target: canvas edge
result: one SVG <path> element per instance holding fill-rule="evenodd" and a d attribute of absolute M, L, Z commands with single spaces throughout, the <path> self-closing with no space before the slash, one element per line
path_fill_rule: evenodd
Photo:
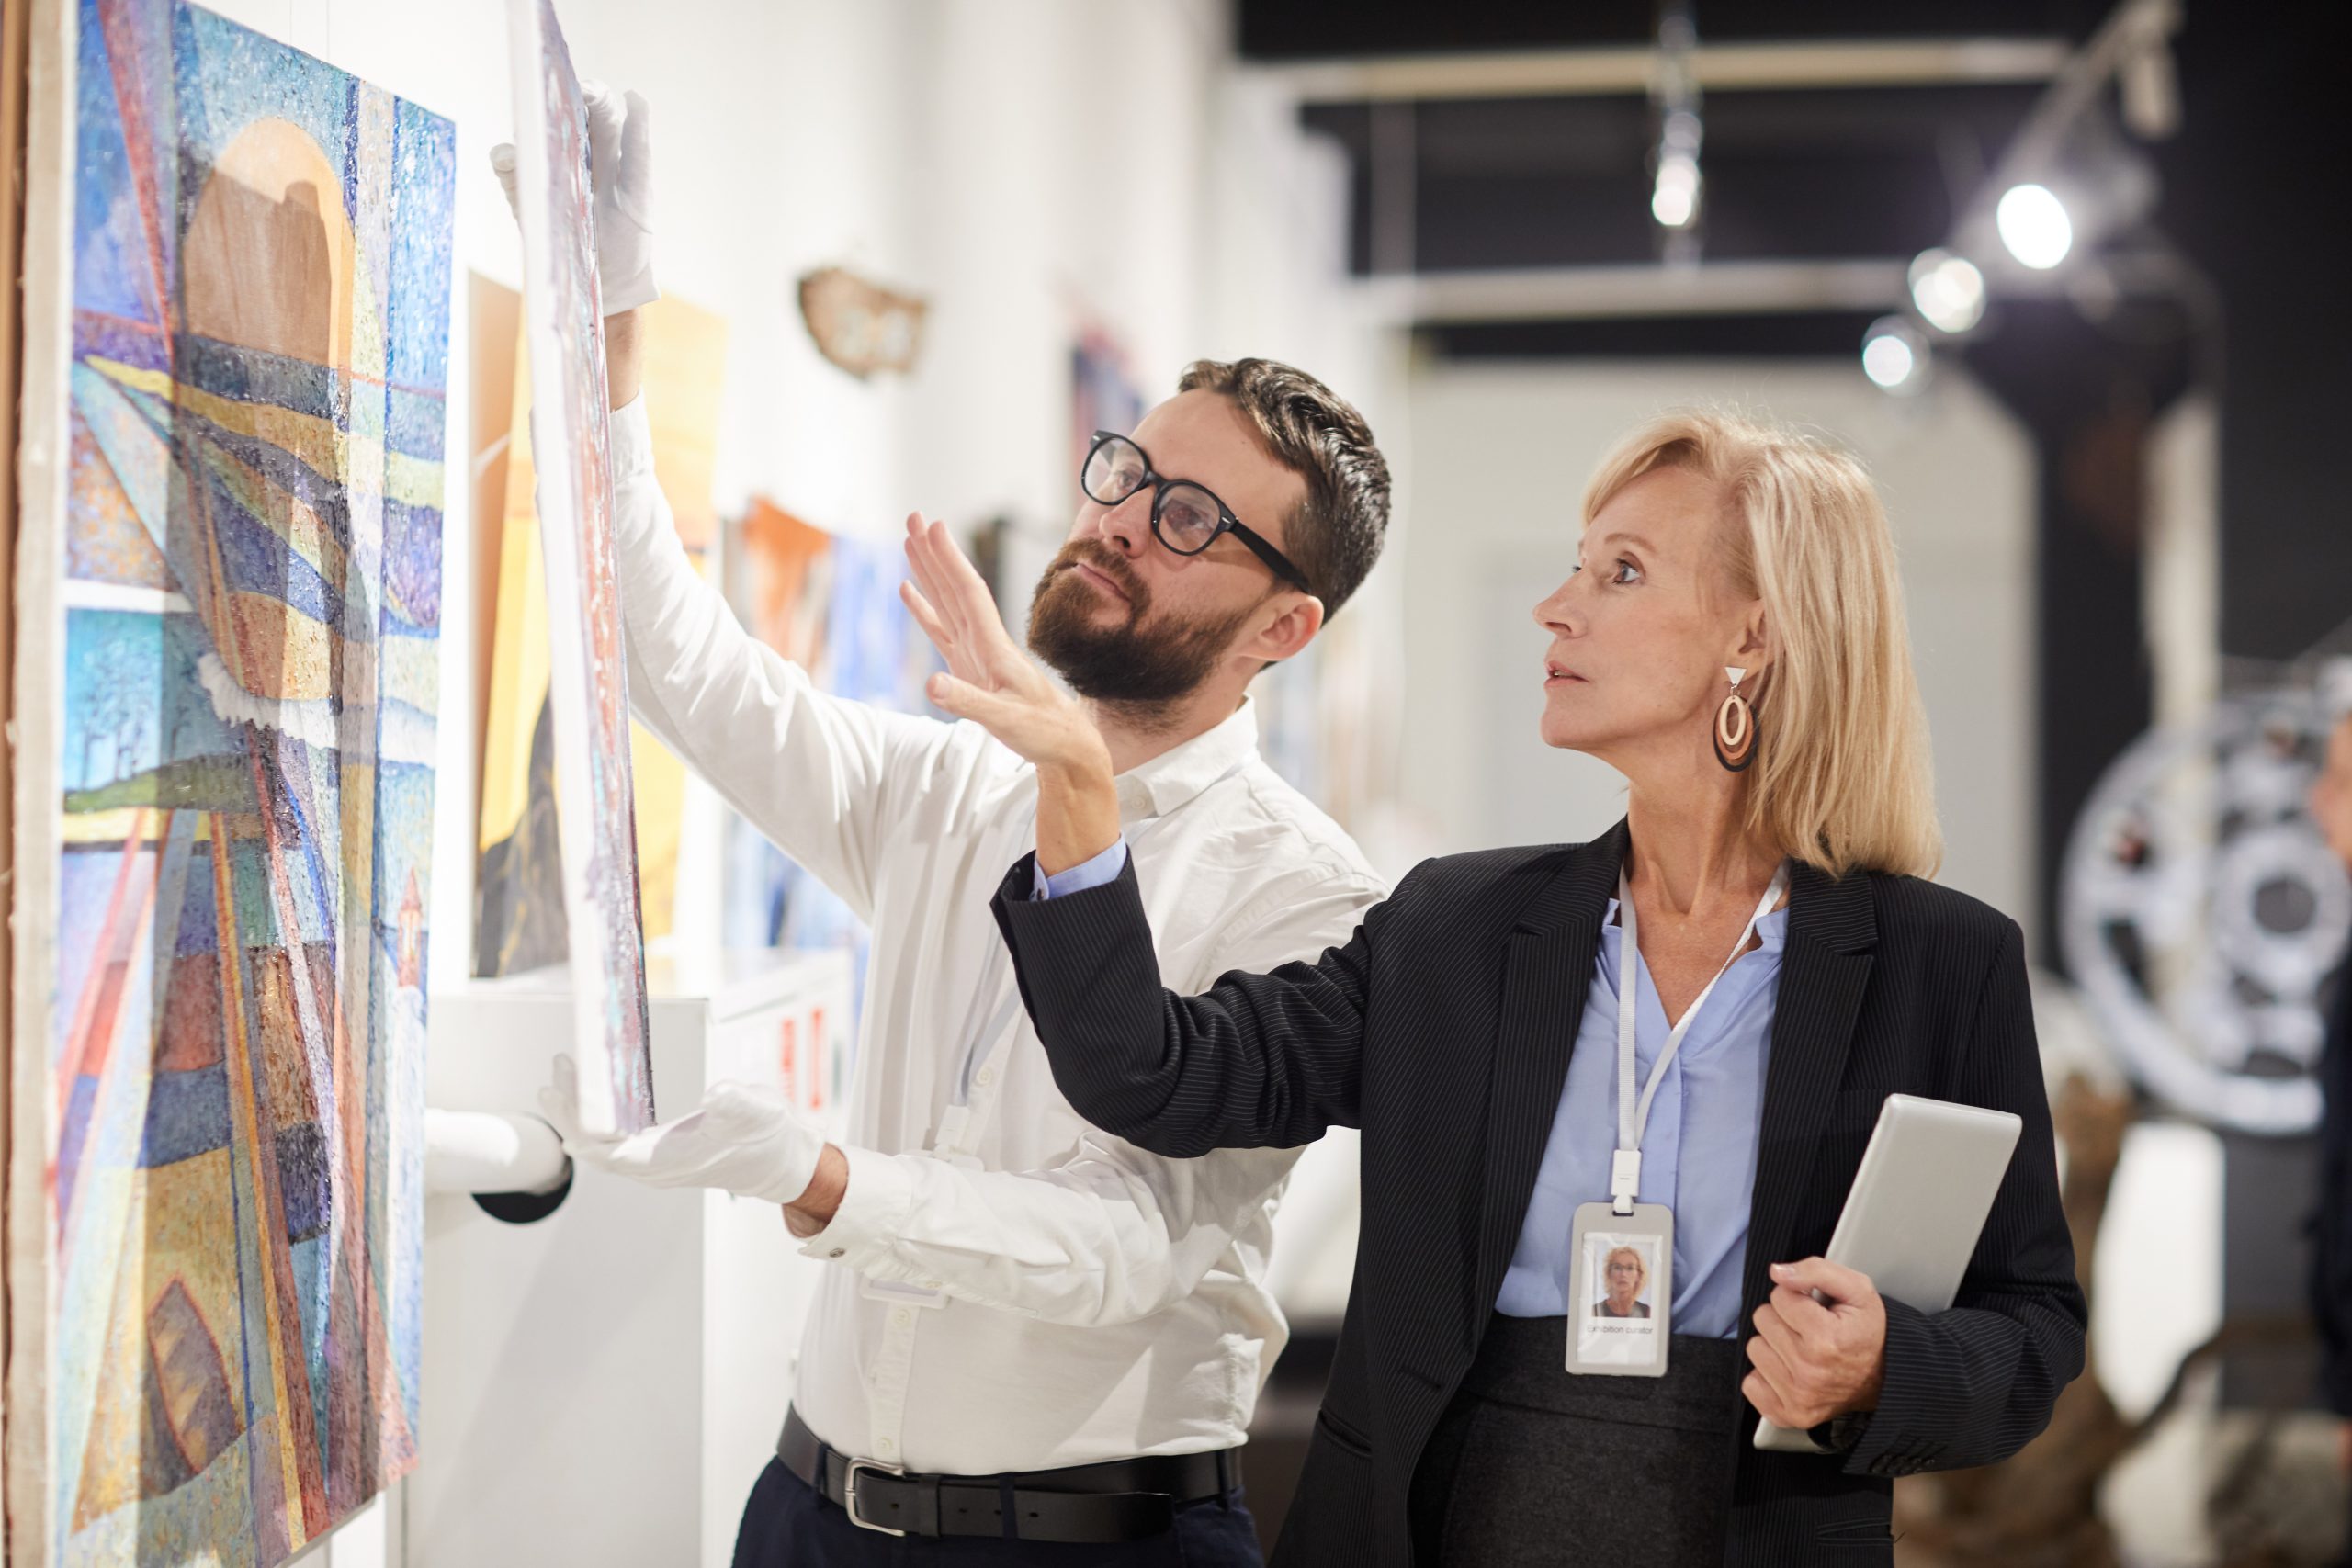
<path fill-rule="evenodd" d="M 21 364 L 15 577 L 17 631 L 10 724 L 15 873 L 11 886 L 9 1139 L 6 1191 L 8 1359 L 5 1465 L 9 1562 L 28 1568 L 48 1561 L 51 1426 L 47 1406 L 54 1248 L 48 1212 L 49 1054 L 55 940 L 59 723 L 62 673 L 62 529 L 69 430 L 65 367 L 70 356 L 78 7 L 73 0 L 31 0 L 28 10 Z"/>
<path fill-rule="evenodd" d="M 562 364 L 563 333 L 549 300 L 554 257 L 546 193 L 551 183 L 544 129 L 549 113 L 540 64 L 548 39 L 540 27 L 541 0 L 509 0 L 517 152 L 517 213 L 524 259 L 524 313 L 532 383 L 531 430 L 550 645 L 549 672 L 559 815 L 565 798 L 585 798 L 587 791 L 569 789 L 564 781 L 590 776 L 587 737 L 576 718 L 592 707 L 576 605 L 561 604 L 554 589 L 560 579 L 576 583 L 582 580 L 577 509 L 566 464 L 537 461 L 535 455 L 563 448 L 542 438 L 541 422 L 563 405 L 562 389 L 540 375 Z M 605 929 L 591 875 L 594 834 L 563 833 L 560 838 L 569 941 L 568 985 L 573 1000 L 573 1048 L 582 1091 L 578 1108 L 584 1129 L 599 1134 L 639 1130 L 617 1101 L 605 1023 L 605 978 L 598 945 L 582 939 Z M 639 998 L 644 989 L 641 913 L 636 918 Z M 636 849 L 633 788 L 628 820 L 632 862 Z"/>

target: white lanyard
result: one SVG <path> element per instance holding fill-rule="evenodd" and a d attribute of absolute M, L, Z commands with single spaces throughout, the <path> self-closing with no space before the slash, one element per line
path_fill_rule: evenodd
<path fill-rule="evenodd" d="M 1777 905 L 1787 885 L 1785 863 L 1776 872 L 1726 960 L 1674 1025 L 1635 1103 L 1635 1007 L 1639 954 L 1635 910 L 1625 874 L 1621 867 L 1618 901 L 1622 931 L 1618 985 L 1618 1139 L 1611 1169 L 1612 1205 L 1617 1214 L 1630 1214 L 1639 1189 L 1642 1138 L 1657 1091 L 1695 1018 L 1724 975 L 1746 950 L 1760 919 Z"/>

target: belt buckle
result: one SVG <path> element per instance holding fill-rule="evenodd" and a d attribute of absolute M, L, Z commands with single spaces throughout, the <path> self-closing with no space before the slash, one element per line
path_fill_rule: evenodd
<path fill-rule="evenodd" d="M 861 1470 L 883 1473 L 902 1480 L 907 1473 L 902 1467 L 867 1459 L 849 1459 L 844 1477 L 844 1509 L 853 1523 L 860 1528 L 896 1537 L 906 1537 L 910 1531 L 866 1520 L 861 1516 L 858 1498 L 858 1480 Z"/>

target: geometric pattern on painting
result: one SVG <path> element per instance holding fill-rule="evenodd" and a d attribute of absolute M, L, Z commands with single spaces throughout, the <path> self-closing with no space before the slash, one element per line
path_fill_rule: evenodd
<path fill-rule="evenodd" d="M 418 1426 L 425 917 L 433 808 L 453 154 L 449 122 L 199 8 L 168 0 L 80 0 L 68 434 L 57 946 L 51 1038 L 54 1316 L 49 1339 L 50 1560 L 276 1564 L 302 1549 L 414 1465 Z"/>

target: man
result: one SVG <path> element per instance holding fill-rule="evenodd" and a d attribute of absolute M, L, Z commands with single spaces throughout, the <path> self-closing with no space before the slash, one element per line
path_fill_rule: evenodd
<path fill-rule="evenodd" d="M 651 471 L 634 308 L 652 299 L 644 103 L 589 93 L 597 245 L 605 297 L 614 470 L 632 696 L 640 717 L 749 818 L 871 924 L 875 936 L 851 1107 L 856 1146 L 831 1147 L 769 1095 L 722 1086 L 695 1116 L 619 1141 L 579 1133 L 565 1064 L 548 1102 L 575 1154 L 653 1183 L 707 1185 L 781 1202 L 808 1255 L 832 1261 L 808 1324 L 785 1438 L 748 1505 L 735 1560 L 745 1568 L 803 1564 L 1070 1561 L 1256 1562 L 1257 1548 L 1230 1461 L 1286 1327 L 1262 1282 L 1272 1206 L 1295 1150 L 1162 1160 L 1090 1129 L 1056 1090 L 989 910 L 990 890 L 1035 836 L 1036 774 L 979 728 L 884 712 L 816 692 L 804 672 L 745 634 L 684 558 Z M 1246 686 L 1261 669 L 1302 651 L 1374 563 L 1387 516 L 1387 469 L 1360 416 L 1312 378 L 1277 364 L 1198 364 L 1132 435 L 1098 441 L 1082 479 L 1090 496 L 1035 595 L 1030 644 L 1087 703 L 1118 767 L 1121 809 L 1171 976 L 1199 986 L 1231 967 L 1263 968 L 1342 942 L 1383 889 L 1351 840 L 1260 761 Z M 975 1540 L 896 1542 L 876 1529 Z"/>

